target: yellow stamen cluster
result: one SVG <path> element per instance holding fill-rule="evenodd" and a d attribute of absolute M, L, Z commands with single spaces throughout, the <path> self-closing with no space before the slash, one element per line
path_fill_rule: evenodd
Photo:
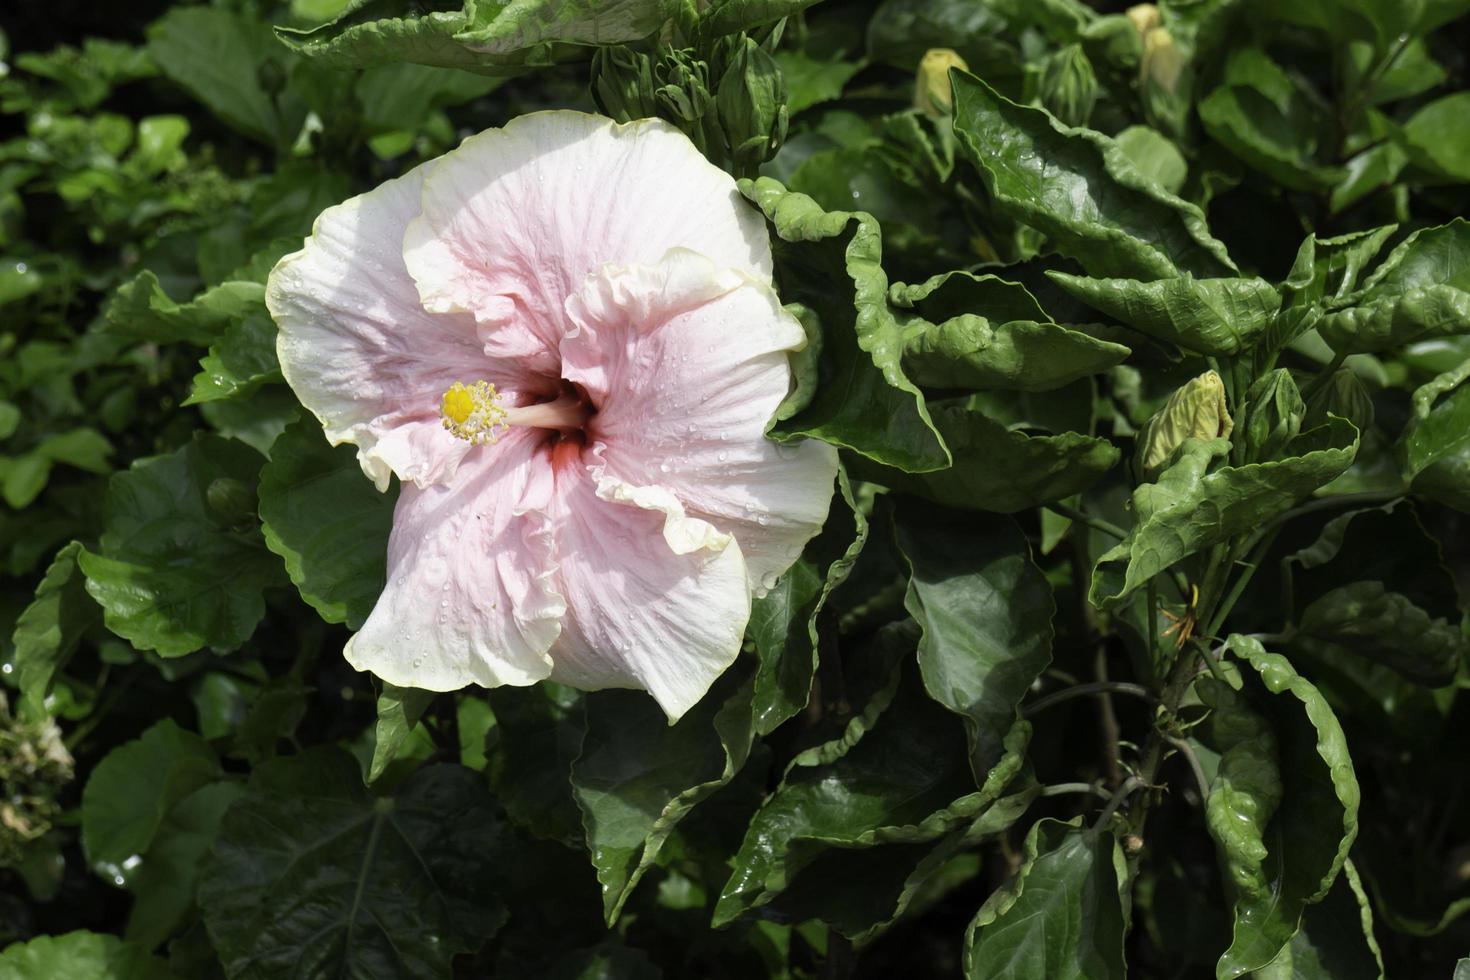
<path fill-rule="evenodd" d="M 442 396 L 440 412 L 443 427 L 455 437 L 477 445 L 496 442 L 501 429 L 506 427 L 506 412 L 499 402 L 499 397 L 493 384 L 480 380 L 468 386 L 456 381 Z"/>

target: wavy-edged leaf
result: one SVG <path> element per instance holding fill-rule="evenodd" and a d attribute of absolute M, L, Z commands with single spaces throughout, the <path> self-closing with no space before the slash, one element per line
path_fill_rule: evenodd
<path fill-rule="evenodd" d="M 845 471 L 839 473 L 837 494 L 823 530 L 807 544 L 802 556 L 766 595 L 753 600 L 746 635 L 755 646 L 760 663 L 755 677 L 751 706 L 757 733 L 765 736 L 807 706 L 820 654 L 818 618 L 831 592 L 847 578 L 869 536 L 868 520 L 855 503 Z"/>
<path fill-rule="evenodd" d="M 359 629 L 376 602 L 386 579 L 386 554 L 397 492 L 381 493 L 363 475 L 352 446 L 330 447 L 314 419 L 302 418 L 287 426 L 271 447 L 270 459 L 260 471 L 259 509 L 266 546 L 285 561 L 285 570 L 304 598 L 327 622 L 345 623 L 349 629 Z"/>
<path fill-rule="evenodd" d="M 1359 290 L 1343 299 L 1335 310 L 1324 314 L 1317 328 L 1323 339 L 1336 351 L 1347 353 L 1378 352 L 1420 339 L 1470 332 L 1470 222 L 1458 217 L 1447 224 L 1414 232 L 1390 253 Z"/>
<path fill-rule="evenodd" d="M 15 667 L 21 695 L 19 707 L 26 717 L 36 721 L 48 714 L 45 704 L 53 679 L 75 652 L 87 630 L 102 622 L 102 610 L 86 592 L 85 581 L 77 562 L 82 545 L 72 541 L 58 552 L 37 587 L 33 599 L 17 619 L 13 638 Z"/>
<path fill-rule="evenodd" d="M 1051 390 L 1110 368 L 1128 356 L 1129 348 L 1055 323 L 1018 320 L 998 322 L 976 314 L 963 314 L 936 324 L 914 318 L 905 324 L 903 365 L 906 373 L 918 384 L 939 388 L 991 388 L 1035 392 Z"/>
<path fill-rule="evenodd" d="M 265 612 L 263 589 L 280 581 L 279 564 L 251 526 L 255 504 L 252 488 L 264 459 L 245 444 L 203 434 L 172 454 L 142 459 L 110 479 L 107 495 L 107 522 L 98 553 L 83 549 L 78 558 L 87 579 L 87 591 L 103 607 L 106 626 L 138 647 L 167 657 L 184 655 L 206 646 L 229 650 L 247 641 Z"/>
<path fill-rule="evenodd" d="M 1304 433 L 1288 444 L 1283 459 L 1206 471 L 1214 459 L 1229 452 L 1228 440 L 1187 440 L 1156 482 L 1137 486 L 1132 495 L 1135 522 L 1126 539 L 1101 556 L 1094 570 L 1089 597 L 1098 608 L 1113 608 L 1152 578 L 1186 556 L 1269 521 L 1345 471 L 1355 458 L 1359 437 L 1351 423 L 1332 417 L 1328 424 Z"/>
<path fill-rule="evenodd" d="M 1019 720 L 1009 732 L 1000 762 L 989 772 L 982 788 L 976 792 L 960 723 L 950 712 L 938 711 L 913 677 L 900 685 L 895 699 L 867 729 L 846 732 L 840 755 L 821 749 L 805 752 L 791 766 L 781 784 L 752 819 L 715 910 L 715 925 L 722 925 L 747 912 L 774 903 L 799 905 L 803 917 L 818 916 L 850 935 L 862 933 L 892 917 L 912 871 L 930 851 L 930 846 L 954 833 L 969 831 L 1003 795 L 1021 770 L 1030 728 Z"/>
<path fill-rule="evenodd" d="M 200 346 L 210 346 L 230 323 L 251 314 L 264 313 L 264 287 L 261 283 L 246 281 L 227 281 L 206 290 L 188 302 L 180 303 L 167 296 L 154 272 L 145 270 L 116 290 L 105 309 L 107 332 L 128 339 L 162 344 L 186 342 Z"/>
<path fill-rule="evenodd" d="M 956 136 L 963 151 L 979 169 L 994 203 L 1012 217 L 1047 234 L 1057 250 L 1077 260 L 1092 275 L 1148 280 L 1173 277 L 1187 272 L 1202 278 L 1229 276 L 1237 271 L 1221 243 L 1209 235 L 1202 212 L 1139 173 L 1116 143 L 1095 131 L 1065 127 L 1044 111 L 1012 103 L 973 75 L 953 70 Z"/>
<path fill-rule="evenodd" d="M 505 915 L 499 896 L 508 844 L 494 805 L 479 775 L 458 765 L 431 765 L 412 774 L 392 796 L 376 797 L 363 787 L 358 762 L 339 748 L 323 747 L 261 765 L 253 773 L 245 796 L 229 810 L 201 875 L 198 902 L 226 973 L 234 980 L 274 979 L 284 974 L 368 977 L 448 977 L 455 953 L 479 948 L 498 928 Z"/>
<path fill-rule="evenodd" d="M 276 353 L 276 326 L 266 314 L 257 313 L 230 324 L 210 347 L 209 352 L 200 362 L 201 371 L 195 375 L 191 392 L 184 404 L 195 404 L 248 395 L 262 385 L 282 380 Z"/>
<path fill-rule="evenodd" d="M 1413 490 L 1460 510 L 1470 512 L 1470 383 L 1465 383 L 1464 376 L 1470 365 L 1469 360 L 1459 368 L 1417 389 L 1414 398 L 1415 413 L 1402 437 L 1403 471 Z M 1449 394 L 1439 397 L 1445 389 Z"/>
<path fill-rule="evenodd" d="M 901 327 L 887 299 L 889 284 L 881 265 L 881 234 L 877 221 L 865 212 L 825 211 L 808 196 L 786 190 L 778 181 L 766 177 L 740 181 L 741 192 L 761 209 L 783 243 L 777 247 L 777 277 L 784 300 L 799 302 L 817 314 L 823 330 L 819 388 L 805 408 L 776 426 L 770 435 L 779 440 L 813 436 L 910 473 L 941 469 L 951 463 L 949 452 L 932 422 L 922 394 L 902 370 L 903 342 Z"/>
<path fill-rule="evenodd" d="M 951 468 L 931 473 L 908 473 L 856 459 L 849 461 L 849 470 L 854 476 L 960 508 L 1010 513 L 1068 497 L 1093 485 L 1120 460 L 1120 451 L 1106 440 L 1074 432 L 1051 435 L 1033 435 L 1007 427 L 981 413 L 954 404 L 933 410 L 933 421 L 956 456 Z"/>
<path fill-rule="evenodd" d="M 1372 910 L 1352 861 L 1344 862 L 1343 871 L 1324 900 L 1307 908 L 1303 916 L 1301 929 L 1271 964 L 1255 974 L 1262 980 L 1385 980 L 1381 951 L 1374 935 Z"/>
<path fill-rule="evenodd" d="M 435 696 L 435 692 L 402 687 L 384 682 L 376 704 L 377 718 L 374 729 L 373 751 L 366 777 L 368 783 L 375 782 L 398 756 L 404 744 Z"/>
<path fill-rule="evenodd" d="M 1259 866 L 1265 887 L 1255 893 L 1240 889 L 1236 894 L 1234 939 L 1216 966 L 1219 980 L 1229 980 L 1270 965 L 1298 932 L 1306 907 L 1324 900 L 1341 871 L 1356 833 L 1360 791 L 1342 728 L 1324 697 L 1280 655 L 1268 653 L 1256 639 L 1237 634 L 1227 639 L 1226 648 L 1247 670 L 1245 691 L 1270 724 L 1278 745 L 1282 791 L 1280 804 L 1262 830 L 1265 851 Z"/>
<path fill-rule="evenodd" d="M 1073 297 L 1146 334 L 1201 354 L 1217 356 L 1233 356 L 1251 348 L 1274 318 L 1282 300 L 1275 288 L 1257 277 L 1197 279 L 1189 275 L 1144 282 L 1128 279 L 1096 279 L 1051 271 L 1047 274 Z"/>
<path fill-rule="evenodd" d="M 972 769 L 979 783 L 998 761 L 1005 738 L 1016 718 L 1019 703 L 1051 660 L 1055 603 L 1050 584 L 1032 560 L 1028 541 L 1014 521 L 1006 516 L 956 513 L 907 501 L 895 507 L 896 545 L 911 574 L 904 605 L 924 630 L 917 654 L 923 682 L 931 697 L 965 719 Z"/>
<path fill-rule="evenodd" d="M 964 975 L 972 980 L 1120 980 L 1126 976 L 1123 945 L 1125 923 L 1116 864 L 1117 841 L 1111 833 L 1085 829 L 1048 818 L 1033 825 L 1025 841 L 1023 863 L 1015 880 L 984 903 L 966 931 L 964 953 Z"/>
<path fill-rule="evenodd" d="M 747 760 L 754 736 L 748 681 L 730 691 L 733 681 L 723 681 L 677 724 L 669 727 L 656 703 L 639 692 L 598 692 L 587 697 L 587 729 L 581 753 L 571 769 L 572 792 L 582 813 L 588 848 L 602 888 L 604 915 L 610 926 L 676 826 L 697 804 L 731 781 Z"/>

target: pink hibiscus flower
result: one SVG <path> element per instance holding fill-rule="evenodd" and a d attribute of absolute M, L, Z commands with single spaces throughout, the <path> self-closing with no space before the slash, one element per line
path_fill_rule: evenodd
<path fill-rule="evenodd" d="M 771 258 L 764 222 L 740 197 L 730 177 L 708 163 L 679 131 L 652 119 L 624 125 L 580 112 L 531 114 L 467 140 L 454 152 L 321 214 L 306 245 L 274 268 L 267 289 L 283 374 L 333 443 L 354 443 L 364 472 L 384 491 L 392 474 L 403 482 L 389 545 L 387 584 L 371 615 L 345 650 L 349 662 L 397 685 L 437 690 L 554 680 L 583 689 L 625 687 L 649 690 L 673 721 L 693 705 L 739 652 L 753 594 L 771 588 L 825 521 L 836 469 L 835 450 L 814 440 L 784 447 L 764 438 L 764 426 L 791 386 L 787 353 L 804 345 L 804 333 L 770 289 Z"/>

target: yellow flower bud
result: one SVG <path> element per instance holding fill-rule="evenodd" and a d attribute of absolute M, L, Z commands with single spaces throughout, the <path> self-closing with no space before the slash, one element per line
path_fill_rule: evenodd
<path fill-rule="evenodd" d="M 1186 61 L 1166 28 L 1156 27 L 1149 30 L 1144 37 L 1144 49 L 1140 70 L 1142 79 L 1150 81 L 1171 94 L 1175 92 Z"/>
<path fill-rule="evenodd" d="M 1148 2 L 1130 7 L 1124 14 L 1133 25 L 1140 37 L 1146 36 L 1148 32 L 1160 24 L 1160 14 L 1156 5 Z"/>
<path fill-rule="evenodd" d="M 1235 425 L 1228 411 L 1223 382 L 1217 373 L 1211 370 L 1188 382 L 1173 393 L 1162 408 L 1150 419 L 1138 437 L 1138 465 L 1144 479 L 1152 479 L 1157 476 L 1170 456 L 1188 438 L 1207 440 L 1229 437 Z"/>
<path fill-rule="evenodd" d="M 968 71 L 968 65 L 958 53 L 951 49 L 935 48 L 927 51 L 921 60 L 917 72 L 914 99 L 914 106 L 932 118 L 940 119 L 947 118 L 953 109 L 949 70 L 953 67 Z"/>

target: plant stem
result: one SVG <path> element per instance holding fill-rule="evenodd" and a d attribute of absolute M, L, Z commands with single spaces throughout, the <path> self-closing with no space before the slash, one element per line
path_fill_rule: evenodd
<path fill-rule="evenodd" d="M 1281 525 L 1275 525 L 1262 532 L 1250 555 L 1244 561 L 1244 569 L 1237 575 L 1228 592 L 1202 635 L 1213 638 L 1217 636 L 1224 622 L 1262 562 L 1279 533 Z"/>
<path fill-rule="evenodd" d="M 1060 502 L 1045 505 L 1046 509 L 1099 532 L 1121 540 L 1127 538 L 1127 532 L 1103 519 L 1092 517 L 1077 509 Z"/>
<path fill-rule="evenodd" d="M 1396 489 L 1383 491 L 1366 491 L 1357 493 L 1332 495 L 1313 499 L 1282 514 L 1271 521 L 1268 527 L 1279 525 L 1306 514 L 1336 507 L 1350 507 L 1360 505 L 1370 506 L 1374 504 L 1389 502 L 1405 496 L 1404 491 Z"/>
<path fill-rule="evenodd" d="M 1077 698 L 1110 693 L 1128 694 L 1151 702 L 1156 700 L 1153 694 L 1146 688 L 1141 685 L 1128 682 L 1108 681 L 1096 681 L 1069 687 L 1045 696 L 1023 707 L 1022 711 L 1023 717 L 1029 718 L 1048 708 L 1060 703 Z"/>
<path fill-rule="evenodd" d="M 1048 797 L 1072 794 L 1087 794 L 1096 796 L 1104 800 L 1111 800 L 1113 795 L 1094 783 L 1068 782 L 1049 785 L 1042 788 L 1039 796 Z"/>
<path fill-rule="evenodd" d="M 1346 352 L 1336 352 L 1332 360 L 1308 385 L 1300 394 L 1304 402 L 1308 400 L 1330 381 L 1331 377 L 1341 368 L 1345 361 L 1347 356 Z"/>
<path fill-rule="evenodd" d="M 1122 736 L 1110 692 L 1104 691 L 1099 693 L 1098 702 L 1099 726 L 1103 744 L 1104 759 L 1109 785 L 1118 786 L 1122 780 L 1122 771 L 1118 745 Z M 1109 683 L 1106 659 L 1106 646 L 1100 643 L 1094 658 L 1096 682 L 1102 684 Z"/>

